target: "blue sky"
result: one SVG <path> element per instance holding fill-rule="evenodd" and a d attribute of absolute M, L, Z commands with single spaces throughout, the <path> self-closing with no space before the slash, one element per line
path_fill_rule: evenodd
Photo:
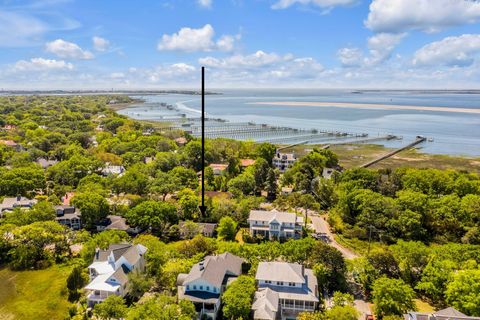
<path fill-rule="evenodd" d="M 211 87 L 305 87 L 330 88 L 480 88 L 480 2 L 472 0 L 161 0 L 152 1 L 97 0 L 0 0 L 0 86 L 5 89 L 82 89 L 189 88 L 197 85 L 200 65 L 208 68 L 208 82 Z"/>

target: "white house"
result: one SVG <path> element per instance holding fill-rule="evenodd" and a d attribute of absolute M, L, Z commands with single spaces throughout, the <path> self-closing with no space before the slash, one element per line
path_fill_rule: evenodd
<path fill-rule="evenodd" d="M 252 308 L 255 320 L 295 319 L 300 312 L 311 311 L 315 311 L 319 303 L 318 290 L 318 284 L 317 279 L 311 269 L 306 269 L 301 265 L 296 263 L 276 262 L 261 262 L 258 266 L 255 278 L 257 282 L 258 288 Z"/>
<path fill-rule="evenodd" d="M 147 248 L 141 245 L 121 244 L 111 244 L 107 250 L 96 249 L 93 263 L 88 267 L 90 279 L 90 283 L 84 288 L 88 291 L 87 302 L 90 307 L 105 300 L 109 296 L 114 294 L 123 297 L 127 294 L 128 273 L 133 272 L 145 272 L 145 260 L 144 256 Z"/>
<path fill-rule="evenodd" d="M 248 220 L 250 227 L 250 232 L 253 237 L 259 235 L 269 239 L 282 239 L 299 238 L 302 232 L 302 228 L 304 221 L 303 217 L 298 216 L 294 213 L 274 211 L 267 211 L 251 210 Z"/>
<path fill-rule="evenodd" d="M 273 166 L 277 168 L 280 172 L 284 172 L 287 168 L 291 167 L 297 160 L 295 153 L 281 153 L 278 150 L 272 160 L 272 162 Z"/>
<path fill-rule="evenodd" d="M 200 262 L 194 265 L 188 274 L 179 274 L 177 279 L 178 291 L 178 298 L 188 300 L 194 303 L 199 319 L 205 318 L 215 320 L 221 305 L 221 296 L 227 284 L 243 273 L 242 272 L 243 259 L 231 254 L 227 252 L 219 255 L 212 256 L 208 256 Z"/>

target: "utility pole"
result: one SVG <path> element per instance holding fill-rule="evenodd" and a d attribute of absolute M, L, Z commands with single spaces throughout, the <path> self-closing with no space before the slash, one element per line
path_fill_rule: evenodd
<path fill-rule="evenodd" d="M 202 147 L 201 154 L 202 168 L 201 172 L 202 174 L 201 185 L 202 183 L 201 190 L 201 204 L 199 208 L 201 212 L 201 216 L 204 217 L 206 212 L 205 199 L 205 67 L 202 66 L 201 71 L 201 109 L 202 107 L 201 115 L 201 127 L 202 125 L 201 134 L 201 143 Z"/>

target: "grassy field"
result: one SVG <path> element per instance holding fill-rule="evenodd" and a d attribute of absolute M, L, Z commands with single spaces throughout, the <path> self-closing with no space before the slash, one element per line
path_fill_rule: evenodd
<path fill-rule="evenodd" d="M 415 299 L 415 302 L 417 309 L 418 312 L 432 312 L 436 311 L 433 306 L 432 306 L 426 302 L 419 299 Z"/>
<path fill-rule="evenodd" d="M 375 169 L 384 168 L 412 167 L 419 168 L 426 168 L 449 169 L 463 170 L 480 173 L 480 158 L 455 156 L 423 154 L 421 150 L 411 149 L 399 153 L 391 158 L 386 159 L 371 167 Z M 335 145 L 331 146 L 330 150 L 337 154 L 341 166 L 347 168 L 357 167 L 391 151 L 392 149 L 386 148 L 380 145 L 370 144 L 358 144 L 356 145 Z M 294 151 L 301 156 L 316 146 L 295 146 L 288 151 Z"/>
<path fill-rule="evenodd" d="M 66 280 L 71 270 L 71 266 L 58 266 L 56 265 L 44 270 L 26 271 L 12 271 L 7 268 L 0 269 L 0 319 L 5 320 L 24 320 L 45 319 L 54 320 L 56 319 L 63 320 L 68 313 L 68 308 L 73 305 L 67 301 Z"/>
<path fill-rule="evenodd" d="M 335 234 L 334 236 L 336 241 L 341 245 L 349 249 L 355 253 L 362 256 L 367 255 L 368 249 L 368 241 L 365 241 L 354 238 L 350 239 L 345 237 L 340 234 Z M 370 244 L 370 251 L 373 251 L 377 249 L 384 249 L 388 246 L 379 242 L 372 241 Z"/>

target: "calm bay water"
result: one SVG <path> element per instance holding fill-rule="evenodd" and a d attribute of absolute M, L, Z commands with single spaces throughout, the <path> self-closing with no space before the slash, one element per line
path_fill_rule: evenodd
<path fill-rule="evenodd" d="M 480 93 L 393 91 L 354 92 L 343 90 L 286 90 L 221 90 L 222 95 L 207 95 L 206 100 L 206 111 L 209 117 L 220 118 L 235 122 L 252 122 L 303 129 L 313 129 L 360 133 L 368 133 L 371 137 L 388 133 L 403 137 L 403 141 L 390 141 L 382 144 L 392 147 L 403 145 L 412 140 L 419 134 L 434 140 L 420 146 L 421 150 L 426 153 L 480 156 L 480 114 L 457 113 L 413 110 L 389 110 L 325 107 L 297 106 L 273 106 L 248 104 L 254 102 L 296 101 L 323 102 L 368 103 L 392 105 L 427 106 L 458 108 L 467 108 L 480 109 Z M 120 112 L 133 118 L 154 120 L 169 114 L 154 106 L 163 102 L 176 105 L 190 117 L 198 117 L 200 113 L 200 96 L 167 94 L 169 95 L 142 96 L 151 107 L 133 106 Z"/>

